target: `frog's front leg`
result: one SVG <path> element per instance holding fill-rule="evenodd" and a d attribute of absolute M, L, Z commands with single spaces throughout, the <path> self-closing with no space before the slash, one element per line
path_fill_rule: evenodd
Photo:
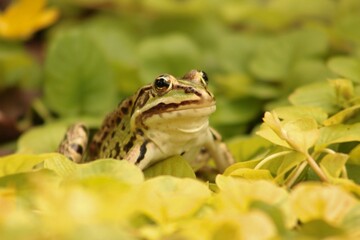
<path fill-rule="evenodd" d="M 224 172 L 226 168 L 233 164 L 235 162 L 233 157 L 224 142 L 222 142 L 220 134 L 215 130 L 211 128 L 209 128 L 209 132 L 208 133 L 209 137 L 207 142 L 206 142 L 204 146 L 210 155 L 214 160 L 217 168 L 220 172 Z"/>
<path fill-rule="evenodd" d="M 64 155 L 71 160 L 77 163 L 80 163 L 84 161 L 84 155 L 87 147 L 89 131 L 85 125 L 81 123 L 77 123 L 69 127 L 65 135 L 58 148 L 58 152 Z"/>
<path fill-rule="evenodd" d="M 135 144 L 124 157 L 123 159 L 124 159 L 136 165 L 141 169 L 143 170 L 144 169 L 150 165 L 153 159 L 155 146 L 154 143 L 149 140 L 146 140 L 141 143 Z"/>

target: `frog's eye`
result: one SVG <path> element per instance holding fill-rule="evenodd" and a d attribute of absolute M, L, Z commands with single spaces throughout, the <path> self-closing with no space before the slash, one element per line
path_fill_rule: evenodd
<path fill-rule="evenodd" d="M 208 84 L 209 78 L 208 80 L 208 76 L 204 71 L 200 71 L 201 77 L 205 84 L 206 86 Z"/>
<path fill-rule="evenodd" d="M 172 83 L 171 82 L 170 78 L 168 76 L 162 75 L 155 79 L 154 83 L 154 87 L 156 91 L 160 92 L 164 92 L 171 88 Z"/>

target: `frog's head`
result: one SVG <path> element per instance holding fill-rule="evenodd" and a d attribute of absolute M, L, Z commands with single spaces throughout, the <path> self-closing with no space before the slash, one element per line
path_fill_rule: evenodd
<path fill-rule="evenodd" d="M 159 76 L 154 80 L 152 84 L 140 89 L 137 94 L 134 105 L 132 119 L 133 125 L 151 127 L 155 125 L 172 123 L 180 121 L 190 121 L 207 122 L 209 115 L 215 111 L 215 100 L 213 94 L 207 89 L 208 78 L 205 72 L 196 70 L 192 70 L 179 79 L 178 79 L 171 75 L 165 74 Z"/>

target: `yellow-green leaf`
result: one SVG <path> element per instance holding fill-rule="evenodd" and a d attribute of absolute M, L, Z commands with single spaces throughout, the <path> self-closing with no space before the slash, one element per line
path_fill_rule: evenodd
<path fill-rule="evenodd" d="M 350 157 L 346 154 L 338 153 L 334 153 L 332 154 L 328 154 L 324 157 L 322 159 L 320 163 L 320 167 L 328 174 L 332 177 L 335 178 L 339 177 L 343 168 L 345 167 L 346 160 Z"/>
<path fill-rule="evenodd" d="M 29 172 L 33 170 L 36 165 L 48 159 L 54 158 L 58 157 L 58 154 L 54 153 L 52 154 L 31 155 L 23 154 L 15 154 L 0 158 L 0 176 L 4 176 L 17 173 L 25 172 Z"/>
<path fill-rule="evenodd" d="M 317 139 L 316 147 L 317 149 L 321 149 L 326 147 L 331 144 L 345 142 L 360 141 L 360 123 L 354 123 L 356 124 L 349 125 L 341 124 L 324 127 L 320 129 L 320 135 L 318 141 Z"/>
<path fill-rule="evenodd" d="M 291 195 L 291 201 L 294 212 L 302 222 L 306 223 L 315 220 L 324 220 L 325 222 L 339 226 L 345 216 L 358 201 L 349 193 L 337 186 L 329 185 L 325 185 L 321 183 L 309 182 L 307 183 L 302 183 L 296 186 Z"/>
<path fill-rule="evenodd" d="M 99 159 L 89 163 L 83 164 L 77 164 L 74 172 L 70 177 L 77 179 L 87 179 L 99 177 L 103 177 L 114 178 L 128 184 L 139 184 L 143 182 L 144 176 L 141 170 L 136 166 L 124 160 L 123 161 L 112 159 Z"/>
<path fill-rule="evenodd" d="M 168 221 L 188 217 L 192 217 L 203 206 L 210 196 L 211 192 L 208 188 L 206 184 L 196 180 L 187 178 L 177 178 L 169 176 L 159 176 L 146 181 L 142 185 L 140 193 L 142 199 L 140 208 L 143 213 L 158 223 L 164 223 Z"/>
<path fill-rule="evenodd" d="M 252 180 L 272 180 L 273 178 L 269 170 L 265 169 L 255 169 L 243 168 L 239 168 L 227 174 L 229 176 L 242 178 Z"/>
<path fill-rule="evenodd" d="M 165 175 L 170 175 L 175 177 L 190 178 L 196 178 L 194 171 L 186 160 L 180 156 L 175 156 L 162 161 L 161 161 L 150 167 L 144 170 L 144 174 L 146 178 L 151 178 L 156 176 Z"/>
<path fill-rule="evenodd" d="M 284 107 L 280 107 L 273 110 L 279 117 L 280 118 L 284 120 L 294 120 L 304 118 L 312 118 L 314 119 L 320 124 L 325 120 L 327 119 L 328 115 L 323 109 L 319 107 L 307 106 L 288 106 Z"/>

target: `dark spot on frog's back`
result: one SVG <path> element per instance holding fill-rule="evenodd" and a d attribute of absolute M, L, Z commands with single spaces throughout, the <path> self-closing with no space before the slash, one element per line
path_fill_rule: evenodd
<path fill-rule="evenodd" d="M 120 155 L 119 154 L 121 149 L 120 150 L 120 146 L 119 142 L 116 142 L 115 146 L 116 156 Z"/>
<path fill-rule="evenodd" d="M 136 141 L 136 136 L 134 135 L 133 134 L 129 141 L 125 146 L 124 144 L 124 151 L 127 152 L 133 147 L 134 143 L 135 139 Z"/>
<path fill-rule="evenodd" d="M 118 115 L 116 118 L 116 124 L 119 125 L 121 123 L 121 119 Z"/>
<path fill-rule="evenodd" d="M 127 114 L 128 112 L 128 107 L 122 107 L 121 110 L 123 114 Z"/>

